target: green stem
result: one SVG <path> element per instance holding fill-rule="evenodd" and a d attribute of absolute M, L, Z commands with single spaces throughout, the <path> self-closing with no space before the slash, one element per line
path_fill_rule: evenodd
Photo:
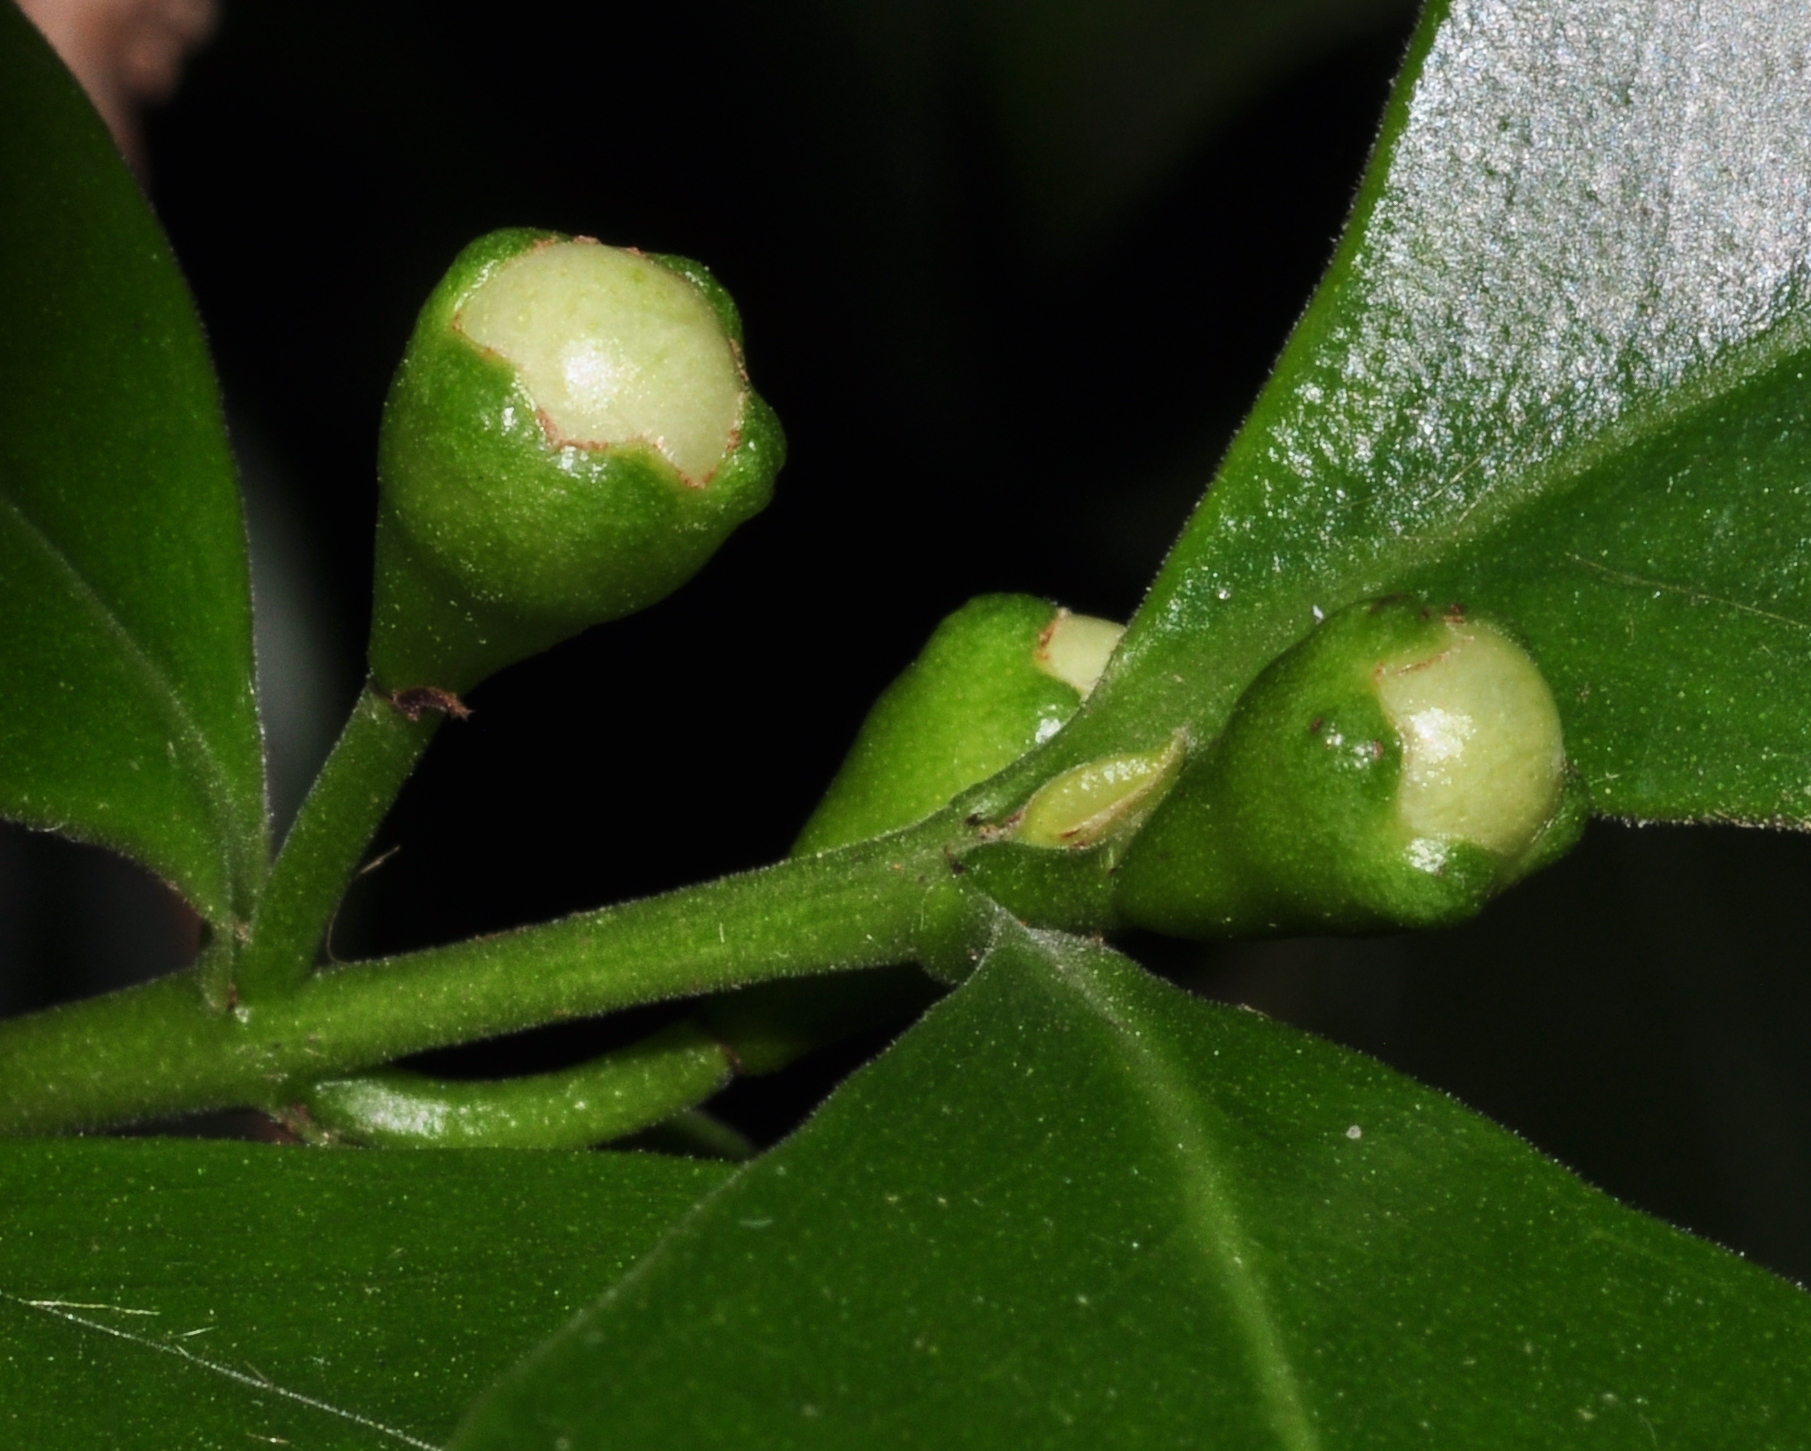
<path fill-rule="evenodd" d="M 280 1106 L 306 1082 L 365 1069 L 413 1052 L 655 1001 L 698 995 L 780 978 L 916 961 L 925 942 L 949 931 L 942 903 L 950 877 L 944 849 L 963 839 L 963 829 L 945 814 L 897 836 L 506 934 L 316 973 L 287 997 L 243 1004 L 226 1016 L 203 1010 L 189 973 L 0 1024 L 0 1133 L 50 1132 L 234 1105 Z"/>
<path fill-rule="evenodd" d="M 326 1142 L 344 1140 L 379 1147 L 471 1147 L 582 1148 L 659 1125 L 715 1094 L 737 1073 L 768 1074 L 831 1042 L 906 1019 L 935 1000 L 939 988 L 923 973 L 911 968 L 884 968 L 852 973 L 775 981 L 711 998 L 694 1019 L 674 1024 L 644 1040 L 569 1069 L 490 1081 L 444 1080 L 401 1069 L 381 1069 L 306 1086 L 298 1095 L 299 1110 L 282 1115 L 303 1137 Z"/>
<path fill-rule="evenodd" d="M 253 916 L 249 937 L 235 968 L 235 1000 L 243 1005 L 287 997 L 309 978 L 331 921 L 377 829 L 435 733 L 441 716 L 427 712 L 412 720 L 368 684 L 284 841 Z"/>
<path fill-rule="evenodd" d="M 694 1107 L 727 1084 L 733 1074 L 729 1052 L 696 1025 L 682 1021 L 629 1046 L 566 1070 L 493 1081 L 445 1080 L 393 1068 L 312 1085 L 300 1095 L 306 1126 L 360 1143 L 382 1148 L 473 1147 L 580 1149 L 644 1129 Z"/>

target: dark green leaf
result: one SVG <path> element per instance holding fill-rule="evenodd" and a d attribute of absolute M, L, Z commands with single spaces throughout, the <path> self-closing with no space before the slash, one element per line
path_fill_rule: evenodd
<path fill-rule="evenodd" d="M 1095 696 L 1095 725 L 1078 720 L 1066 749 L 1083 753 L 1110 718 L 1187 719 L 1211 735 L 1246 682 L 1325 611 L 1405 587 L 1498 613 L 1524 634 L 1557 687 L 1570 739 L 1601 809 L 1629 816 L 1811 822 L 1811 395 L 1803 381 L 1811 340 L 1811 13 L 1796 0 L 1642 7 L 1616 0 L 1517 5 L 1464 0 L 1432 5 L 1386 119 L 1379 151 L 1330 274 L 1128 639 L 1122 667 Z"/>
<path fill-rule="evenodd" d="M 644 1155 L 466 1151 L 395 1154 L 284 1149 L 214 1142 L 93 1141 L 0 1147 L 0 1442 L 10 1447 L 167 1451 L 174 1447 L 389 1448 L 438 1444 L 476 1390 L 607 1286 L 729 1171 L 714 1165 Z"/>
<path fill-rule="evenodd" d="M 1811 1420 L 1811 1297 L 1731 1256 L 1613 1203 L 1499 1128 L 1368 1060 L 1250 1014 L 1195 1001 L 1094 944 L 1013 928 L 972 980 L 831 1101 L 809 1125 L 703 1207 L 594 1310 L 501 1383 L 454 1442 L 462 1449 L 720 1446 L 1380 1448 L 1801 1447 Z"/>
<path fill-rule="evenodd" d="M 122 849 L 173 881 L 212 922 L 244 913 L 261 867 L 264 829 L 261 746 L 253 690 L 249 587 L 241 510 L 212 373 L 190 299 L 159 229 L 94 112 L 40 37 L 12 4 L 0 5 L 0 619 L 0 814 Z"/>
<path fill-rule="evenodd" d="M 1801 827 L 1811 822 L 1811 738 L 1807 734 L 1811 657 L 1811 397 L 1804 381 L 1807 359 L 1796 353 L 1711 405 L 1684 415 L 1603 461 L 1571 488 L 1533 502 L 1501 527 L 1405 580 L 1411 590 L 1442 600 L 1460 600 L 1518 624 L 1550 678 L 1566 721 L 1569 752 L 1589 779 L 1597 811 L 1625 816 L 1739 820 Z"/>

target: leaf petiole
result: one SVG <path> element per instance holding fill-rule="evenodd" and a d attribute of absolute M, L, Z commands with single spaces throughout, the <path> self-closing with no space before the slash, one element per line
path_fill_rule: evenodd
<path fill-rule="evenodd" d="M 690 1109 L 726 1085 L 734 1072 L 732 1054 L 694 1023 L 681 1021 L 620 1049 L 566 1069 L 489 1082 L 449 1080 L 399 1069 L 382 1069 L 352 1078 L 323 1081 L 303 1091 L 298 1111 L 284 1116 L 304 1137 L 326 1142 L 344 1140 L 381 1148 L 470 1147 L 581 1149 L 644 1129 Z"/>

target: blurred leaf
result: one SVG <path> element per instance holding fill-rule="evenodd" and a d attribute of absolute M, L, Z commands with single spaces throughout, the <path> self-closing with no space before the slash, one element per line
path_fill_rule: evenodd
<path fill-rule="evenodd" d="M 1129 636 L 1119 670 L 1059 742 L 1067 754 L 1099 753 L 1110 720 L 1189 721 L 1210 736 L 1245 683 L 1325 611 L 1404 587 L 1499 614 L 1522 632 L 1557 688 L 1569 737 L 1601 811 L 1647 818 L 1811 822 L 1811 392 L 1803 384 L 1811 336 L 1811 11 L 1792 0 L 1701 7 L 1584 0 L 1537 6 L 1466 0 L 1431 7 L 1387 116 L 1381 146 L 1333 268 Z"/>
<path fill-rule="evenodd" d="M 211 1142 L 98 1141 L 0 1146 L 0 1440 L 13 1447 L 165 1451 L 174 1446 L 360 1448 L 432 1445 L 449 1432 L 461 1407 L 490 1379 L 614 1280 L 653 1245 L 668 1224 L 727 1176 L 723 1167 L 646 1155 L 465 1151 L 413 1154 L 314 1151 Z"/>
<path fill-rule="evenodd" d="M 241 509 L 210 364 L 190 299 L 160 231 L 94 111 L 34 29 L 12 4 L 0 5 L 0 618 L 0 815 L 121 849 L 173 881 L 210 920 L 223 924 L 245 911 L 262 862 L 264 826 L 261 744 L 254 700 L 249 586 Z"/>
<path fill-rule="evenodd" d="M 1055 251 L 1072 251 L 1084 246 L 1163 182 L 1212 128 L 1282 75 L 1351 37 L 1412 13 L 1406 0 L 975 0 L 970 21 L 1009 148 L 1042 239 Z"/>
<path fill-rule="evenodd" d="M 1013 929 L 973 978 L 784 1143 L 696 1213 L 591 1312 L 505 1378 L 454 1441 L 464 1451 L 535 1447 L 1090 1446 L 1549 1448 L 1561 1445 L 1797 1447 L 1811 1407 L 1811 1297 L 1733 1257 L 1613 1203 L 1499 1128 L 1368 1060 L 1251 1014 L 1195 1001 L 1093 943 Z"/>

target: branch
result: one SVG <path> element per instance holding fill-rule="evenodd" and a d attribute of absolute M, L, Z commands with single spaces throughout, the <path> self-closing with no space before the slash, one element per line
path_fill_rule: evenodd
<path fill-rule="evenodd" d="M 280 1107 L 310 1082 L 363 1070 L 411 1053 L 656 1001 L 695 996 L 777 979 L 903 963 L 947 951 L 942 939 L 962 928 L 946 853 L 968 838 L 951 812 L 890 837 L 497 936 L 323 971 L 285 998 L 243 1004 L 226 1016 L 203 1008 L 189 973 L 0 1024 L 0 1134 L 55 1132 L 237 1105 Z"/>

